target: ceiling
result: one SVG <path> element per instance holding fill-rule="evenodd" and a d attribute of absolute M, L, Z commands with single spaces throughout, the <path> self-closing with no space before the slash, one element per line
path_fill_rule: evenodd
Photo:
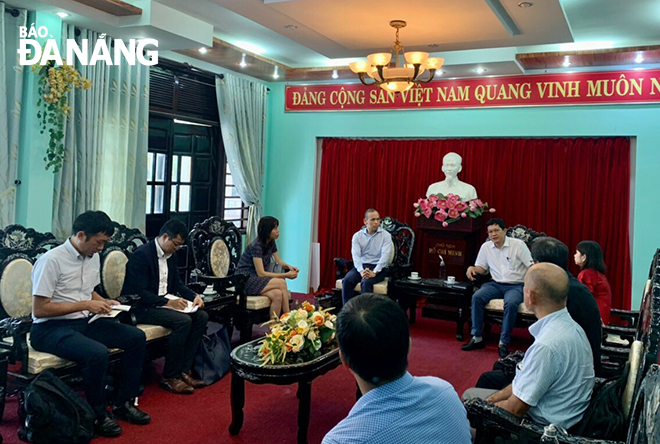
<path fill-rule="evenodd" d="M 660 0 L 498 0 L 284 0 L 124 0 L 128 4 L 142 9 L 142 16 L 122 17 L 99 11 L 99 3 L 118 4 L 120 0 L 5 0 L 45 12 L 67 11 L 72 15 L 64 20 L 120 38 L 159 37 L 159 51 L 174 50 L 186 56 L 269 81 L 275 81 L 272 76 L 276 65 L 280 81 L 332 81 L 331 74 L 336 68 L 339 82 L 356 79 L 347 69 L 348 63 L 374 52 L 387 52 L 394 39 L 394 30 L 388 25 L 391 19 L 407 20 L 408 26 L 400 30 L 400 39 L 407 51 L 421 50 L 446 59 L 442 69 L 444 77 L 465 77 L 483 75 L 507 75 L 575 70 L 657 67 L 660 47 Z M 561 66 L 566 54 L 572 57 L 571 66 Z M 210 49 L 205 55 L 197 51 L 202 46 Z M 634 60 L 641 53 L 645 60 L 638 64 Z M 239 66 L 244 52 L 246 67 Z M 477 67 L 486 71 L 477 74 Z"/>

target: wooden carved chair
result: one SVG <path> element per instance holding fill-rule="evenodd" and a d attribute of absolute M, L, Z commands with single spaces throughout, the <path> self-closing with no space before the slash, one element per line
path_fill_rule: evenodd
<path fill-rule="evenodd" d="M 374 293 L 383 294 L 388 294 L 388 282 L 409 275 L 412 270 L 412 254 L 415 242 L 415 233 L 408 225 L 393 218 L 388 216 L 381 221 L 381 227 L 391 235 L 393 243 L 393 248 L 392 255 L 390 259 L 389 275 L 384 281 L 374 285 Z M 354 266 L 352 260 L 341 258 L 335 258 L 334 261 L 336 268 L 336 283 L 333 291 L 335 294 L 335 299 L 341 300 L 342 279 Z M 361 290 L 359 282 L 354 289 L 358 292 Z"/>
<path fill-rule="evenodd" d="M 607 374 L 615 375 L 621 372 L 628 356 L 633 341 L 641 341 L 646 343 L 650 331 L 649 326 L 654 320 L 652 316 L 652 305 L 654 302 L 654 280 L 656 276 L 660 276 L 660 249 L 658 249 L 653 258 L 649 278 L 646 283 L 644 288 L 642 300 L 639 311 L 633 311 L 615 310 L 619 312 L 631 313 L 634 315 L 630 319 L 634 319 L 630 326 L 603 326 L 604 336 L 603 343 L 601 347 L 602 361 L 603 368 L 607 371 Z"/>
<path fill-rule="evenodd" d="M 121 295 L 126 273 L 126 266 L 131 255 L 136 249 L 148 242 L 148 238 L 137 229 L 129 228 L 122 224 L 113 221 L 114 229 L 113 234 L 103 250 L 99 253 L 101 266 L 100 270 L 101 282 L 96 290 L 104 297 L 118 301 L 124 304 L 130 304 L 135 295 Z M 166 340 L 171 330 L 161 326 L 146 324 L 138 324 L 134 316 L 129 312 L 120 314 L 122 321 L 137 327 L 145 333 L 148 345 L 147 350 L 149 360 L 164 356 Z"/>
<path fill-rule="evenodd" d="M 485 306 L 484 325 L 484 330 L 489 331 L 492 324 L 502 325 L 504 310 L 504 299 L 493 299 Z M 530 250 L 533 242 L 537 238 L 546 236 L 545 232 L 539 232 L 521 225 L 517 225 L 508 229 L 506 236 L 524 241 Z M 537 320 L 533 312 L 527 308 L 524 303 L 519 304 L 518 315 L 516 321 L 516 327 L 526 327 L 532 324 Z M 480 277 L 477 284 L 478 287 L 491 279 L 489 274 L 487 277 Z"/>
<path fill-rule="evenodd" d="M 46 353 L 36 352 L 29 346 L 29 333 L 31 325 L 32 291 L 31 274 L 34 262 L 43 254 L 59 244 L 52 233 L 42 233 L 17 225 L 12 225 L 0 230 L 0 317 L 0 349 L 4 358 L 0 363 L 0 420 L 4 411 L 7 377 L 7 362 L 20 365 L 19 369 L 11 372 L 12 375 L 25 380 L 29 374 L 36 374 L 48 368 L 57 368 L 66 367 L 67 361 Z"/>
<path fill-rule="evenodd" d="M 224 297 L 216 310 L 222 313 L 221 317 L 224 325 L 231 331 L 233 322 L 241 332 L 241 342 L 246 342 L 251 339 L 252 329 L 252 324 L 265 322 L 269 320 L 270 298 L 258 295 L 254 296 L 245 294 L 245 284 L 247 277 L 240 274 L 235 274 L 242 251 L 242 237 L 235 224 L 214 216 L 204 221 L 195 225 L 189 235 L 189 242 L 192 247 L 195 267 L 191 274 L 191 282 L 196 283 L 201 288 L 207 285 L 213 285 L 215 292 Z"/>
<path fill-rule="evenodd" d="M 558 442 L 565 444 L 605 444 L 610 443 L 625 444 L 646 444 L 660 442 L 660 415 L 657 401 L 660 394 L 660 371 L 657 366 L 660 346 L 660 267 L 656 267 L 652 279 L 652 288 L 640 313 L 641 325 L 638 337 L 633 343 L 628 352 L 629 371 L 622 397 L 623 413 L 626 420 L 628 433 L 626 441 L 609 441 L 578 436 L 570 433 L 559 433 Z M 492 442 L 498 436 L 508 439 L 515 436 L 520 443 L 538 443 L 543 432 L 543 427 L 526 419 L 516 417 L 501 409 L 480 399 L 473 399 L 465 403 L 471 425 L 477 430 L 476 443 Z M 597 380 L 597 386 L 604 381 Z"/>

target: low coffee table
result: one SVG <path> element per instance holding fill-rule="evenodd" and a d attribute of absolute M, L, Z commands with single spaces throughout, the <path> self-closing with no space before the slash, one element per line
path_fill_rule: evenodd
<path fill-rule="evenodd" d="M 437 279 L 428 279 L 412 280 L 407 278 L 392 281 L 393 295 L 406 310 L 410 310 L 410 322 L 414 324 L 416 316 L 416 303 L 419 297 L 426 297 L 427 305 L 422 311 L 423 316 L 444 319 L 455 320 L 457 324 L 456 336 L 459 341 L 463 341 L 463 328 L 470 315 L 472 294 L 474 290 L 472 282 L 457 282 L 450 284 L 443 280 Z"/>
<path fill-rule="evenodd" d="M 244 417 L 243 409 L 245 402 L 245 380 L 257 384 L 269 384 L 286 385 L 298 383 L 297 397 L 299 398 L 298 425 L 297 444 L 306 444 L 310 417 L 311 387 L 313 379 L 335 368 L 340 364 L 339 349 L 335 348 L 315 359 L 305 363 L 285 365 L 262 365 L 258 358 L 259 342 L 264 338 L 260 338 L 242 345 L 233 350 L 231 354 L 231 369 L 232 373 L 231 386 L 231 397 L 232 419 L 229 429 L 230 435 L 237 435 L 242 428 Z"/>

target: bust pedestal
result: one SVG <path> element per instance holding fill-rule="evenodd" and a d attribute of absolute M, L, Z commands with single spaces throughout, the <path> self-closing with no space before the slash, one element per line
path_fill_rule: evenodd
<path fill-rule="evenodd" d="M 420 243 L 422 251 L 420 275 L 425 278 L 438 278 L 440 261 L 438 255 L 442 255 L 444 259 L 448 276 L 455 276 L 458 282 L 466 280 L 465 275 L 468 267 L 474 264 L 480 246 L 483 242 L 486 235 L 483 229 L 483 217 L 462 219 L 451 224 L 447 228 L 443 227 L 441 222 L 421 216 L 417 220 L 417 231 L 420 236 Z"/>

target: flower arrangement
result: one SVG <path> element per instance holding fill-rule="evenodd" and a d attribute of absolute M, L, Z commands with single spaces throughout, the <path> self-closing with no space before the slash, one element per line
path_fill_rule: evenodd
<path fill-rule="evenodd" d="M 325 350 L 332 347 L 336 344 L 335 326 L 336 316 L 323 309 L 316 310 L 314 306 L 305 301 L 299 309 L 283 314 L 279 319 L 275 319 L 265 324 L 270 324 L 270 331 L 260 344 L 258 355 L 263 364 L 281 364 L 302 363 L 322 355 Z"/>
<path fill-rule="evenodd" d="M 37 106 L 43 108 L 36 114 L 41 124 L 41 134 L 49 131 L 49 142 L 44 159 L 47 171 L 52 166 L 54 172 L 58 172 L 62 165 L 64 154 L 63 140 L 64 136 L 64 124 L 66 117 L 70 115 L 71 108 L 68 104 L 68 92 L 73 88 L 85 90 L 91 88 L 92 82 L 80 74 L 72 65 L 64 64 L 57 67 L 52 60 L 43 65 L 37 63 L 32 65 L 32 70 L 39 78 L 39 85 L 38 89 L 39 97 Z"/>
<path fill-rule="evenodd" d="M 427 198 L 420 198 L 417 202 L 412 205 L 415 207 L 414 217 L 419 217 L 424 216 L 428 218 L 433 218 L 442 223 L 443 227 L 447 227 L 449 224 L 468 217 L 475 218 L 480 216 L 486 211 L 492 213 L 496 211 L 493 207 L 489 209 L 488 204 L 483 202 L 479 199 L 474 199 L 467 202 L 460 200 L 459 195 L 449 194 L 445 196 L 441 193 L 436 195 L 432 195 Z"/>

